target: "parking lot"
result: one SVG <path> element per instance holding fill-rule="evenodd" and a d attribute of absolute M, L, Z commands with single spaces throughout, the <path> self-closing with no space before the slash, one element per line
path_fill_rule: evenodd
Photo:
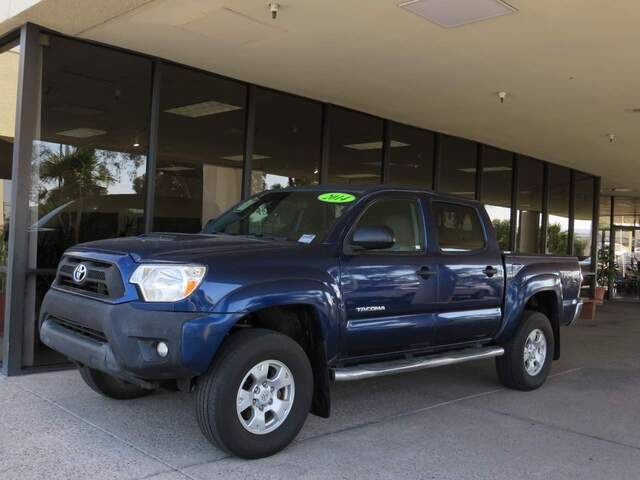
<path fill-rule="evenodd" d="M 244 461 L 230 458 L 205 442 L 196 425 L 192 395 L 164 391 L 143 399 L 125 402 L 103 399 L 85 386 L 76 372 L 68 371 L 9 378 L 0 376 L 0 479 L 190 479 L 231 478 L 262 479 L 303 478 L 530 479 L 637 479 L 640 471 L 640 337 L 639 304 L 619 303 L 602 306 L 596 321 L 584 321 L 563 331 L 563 358 L 554 364 L 552 376 L 542 389 L 528 393 L 505 390 L 497 383 L 492 360 L 367 381 L 335 385 L 333 392 L 333 413 L 329 421 L 311 416 L 295 443 L 277 456 L 257 461 Z"/>

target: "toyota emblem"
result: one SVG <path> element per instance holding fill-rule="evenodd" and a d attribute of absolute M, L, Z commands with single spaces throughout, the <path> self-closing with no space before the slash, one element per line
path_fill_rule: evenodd
<path fill-rule="evenodd" d="M 77 265 L 73 271 L 73 279 L 75 283 L 82 283 L 85 279 L 87 275 L 87 267 L 85 264 L 81 263 Z"/>

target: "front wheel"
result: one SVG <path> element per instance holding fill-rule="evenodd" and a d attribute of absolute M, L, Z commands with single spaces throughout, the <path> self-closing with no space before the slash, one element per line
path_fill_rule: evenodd
<path fill-rule="evenodd" d="M 199 380 L 197 390 L 197 417 L 201 431 L 208 440 L 229 453 L 244 458 L 259 458 L 271 455 L 285 448 L 295 437 L 303 425 L 310 409 L 313 390 L 313 375 L 307 355 L 301 347 L 289 337 L 272 331 L 260 329 L 247 329 L 233 334 L 227 339 L 218 353 L 209 372 Z"/>
<path fill-rule="evenodd" d="M 539 388 L 545 381 L 548 376 L 554 354 L 554 336 L 550 321 L 546 315 L 536 311 L 526 310 L 523 315 L 523 321 L 517 333 L 505 346 L 505 355 L 496 358 L 496 369 L 501 382 L 509 388 L 526 391 Z"/>

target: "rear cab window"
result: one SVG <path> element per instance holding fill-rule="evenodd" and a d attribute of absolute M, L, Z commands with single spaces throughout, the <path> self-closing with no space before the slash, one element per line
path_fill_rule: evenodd
<path fill-rule="evenodd" d="M 434 223 L 437 229 L 437 241 L 439 250 L 446 253 L 463 252 L 473 252 L 485 249 L 486 243 L 485 234 L 481 220 L 476 209 L 470 206 L 454 203 L 439 201 L 434 201 L 431 205 L 431 210 L 433 217 Z"/>

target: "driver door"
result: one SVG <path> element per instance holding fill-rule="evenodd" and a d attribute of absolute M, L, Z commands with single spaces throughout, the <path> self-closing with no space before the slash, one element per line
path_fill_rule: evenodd
<path fill-rule="evenodd" d="M 371 354 L 418 349 L 435 344 L 433 308 L 437 300 L 437 290 L 438 282 L 436 266 L 431 264 L 426 254 L 426 224 L 422 204 L 418 195 L 405 194 L 397 196 L 385 196 L 371 201 L 365 208 L 347 235 L 341 257 L 341 287 L 346 307 L 346 323 L 344 327 L 344 351 L 348 357 L 366 356 Z M 353 232 L 359 227 L 387 227 L 394 231 L 395 243 L 391 248 L 376 250 L 358 250 L 349 245 Z"/>

